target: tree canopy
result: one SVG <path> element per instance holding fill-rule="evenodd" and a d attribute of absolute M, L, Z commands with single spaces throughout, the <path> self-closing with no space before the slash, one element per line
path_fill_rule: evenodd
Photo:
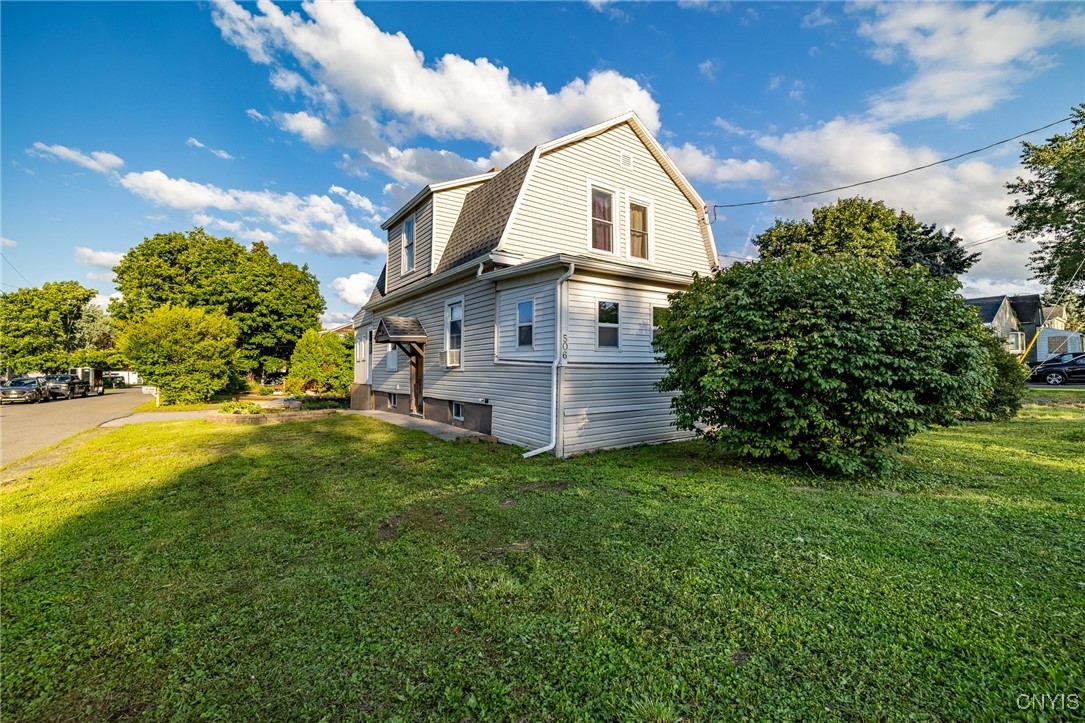
<path fill-rule="evenodd" d="M 1007 211 L 1014 223 L 1009 236 L 1018 241 L 1035 240 L 1039 246 L 1031 253 L 1029 265 L 1034 278 L 1047 285 L 1058 299 L 1067 293 L 1085 294 L 1085 103 L 1072 109 L 1072 127 L 1069 133 L 1053 135 L 1042 144 L 1022 143 L 1021 163 L 1030 174 L 1027 178 L 1020 176 L 1006 185 L 1009 192 L 1018 196 Z"/>
<path fill-rule="evenodd" d="M 883 265 L 907 268 L 917 265 L 927 268 L 932 275 L 942 278 L 952 278 L 966 271 L 979 259 L 979 253 L 967 254 L 953 231 L 940 230 L 933 224 L 922 223 L 906 212 L 895 212 L 882 202 L 856 197 L 843 199 L 831 204 L 813 209 L 811 220 L 778 220 L 754 240 L 763 258 L 780 258 L 789 254 L 842 255 Z"/>
<path fill-rule="evenodd" d="M 143 379 L 158 387 L 161 401 L 166 404 L 202 402 L 229 386 L 236 377 L 238 326 L 220 310 L 206 311 L 202 309 L 164 304 L 125 325 L 118 337 L 118 347 Z"/>
<path fill-rule="evenodd" d="M 222 311 L 238 325 L 239 369 L 258 374 L 283 367 L 296 342 L 307 329 L 316 328 L 325 306 L 317 280 L 306 267 L 279 261 L 261 241 L 248 249 L 229 238 L 217 238 L 198 227 L 187 233 L 175 232 L 151 236 L 129 251 L 115 269 L 117 287 L 123 296 L 111 304 L 110 311 L 118 321 L 128 322 L 166 304 Z"/>
<path fill-rule="evenodd" d="M 40 287 L 30 287 L 0 294 L 0 365 L 18 374 L 34 371 L 53 372 L 70 366 L 70 353 L 81 348 L 80 325 L 96 292 L 74 281 L 46 282 Z"/>
<path fill-rule="evenodd" d="M 957 294 L 957 281 L 935 278 L 920 268 L 898 269 L 843 256 L 788 255 L 783 258 L 735 265 L 712 276 L 697 278 L 688 290 L 671 296 L 670 311 L 657 330 L 656 344 L 667 370 L 658 388 L 679 393 L 671 402 L 679 428 L 694 430 L 734 453 L 752 457 L 775 457 L 812 464 L 835 473 L 849 474 L 881 470 L 893 463 L 893 454 L 907 438 L 933 425 L 952 425 L 962 411 L 976 413 L 990 399 L 995 373 L 984 349 L 986 331 Z"/>

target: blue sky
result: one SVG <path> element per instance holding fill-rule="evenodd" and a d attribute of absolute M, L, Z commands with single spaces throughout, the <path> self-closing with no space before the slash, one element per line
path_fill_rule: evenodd
<path fill-rule="evenodd" d="M 200 226 L 246 243 L 264 239 L 281 259 L 310 265 L 328 304 L 327 322 L 345 320 L 364 301 L 383 262 L 381 222 L 425 184 L 507 165 L 534 145 L 632 109 L 639 113 L 709 203 L 733 204 L 821 190 L 930 163 L 1064 118 L 1085 96 L 1085 9 L 1075 4 L 908 4 L 637 2 L 274 4 L 2 2 L 0 16 L 2 185 L 0 199 L 4 291 L 54 280 L 75 279 L 106 296 L 114 293 L 109 269 L 127 249 L 156 233 Z M 1017 141 L 965 159 L 854 191 L 956 231 L 984 257 L 964 280 L 969 295 L 1038 290 L 1025 267 L 1029 246 L 1007 241 L 1005 182 L 1020 173 Z M 713 228 L 723 261 L 753 255 L 748 240 L 779 216 L 796 218 L 837 196 L 831 194 L 800 201 L 721 210 Z M 1064 124 L 1030 137 L 1037 142 L 1070 126 Z"/>

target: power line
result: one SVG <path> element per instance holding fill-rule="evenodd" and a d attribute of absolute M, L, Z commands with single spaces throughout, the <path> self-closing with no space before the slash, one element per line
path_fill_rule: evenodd
<path fill-rule="evenodd" d="M 713 204 L 714 221 L 716 209 L 746 207 L 801 199 L 853 188 L 897 177 L 943 164 L 971 155 L 982 152 L 1003 144 L 1017 140 L 1023 137 L 1046 129 L 1073 119 L 1073 115 L 1040 127 L 1018 134 L 1012 137 L 994 142 L 983 147 L 968 151 L 945 159 L 880 177 L 824 190 L 785 197 L 733 204 Z"/>
<path fill-rule="evenodd" d="M 8 264 L 27 284 L 32 286 L 31 282 L 15 267 L 5 255 L 0 252 L 0 257 L 2 257 L 4 261 L 8 263 Z"/>

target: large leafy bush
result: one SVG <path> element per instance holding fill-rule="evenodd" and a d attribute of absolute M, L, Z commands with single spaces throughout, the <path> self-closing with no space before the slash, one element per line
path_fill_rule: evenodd
<path fill-rule="evenodd" d="M 672 403 L 680 428 L 697 430 L 726 449 L 748 457 L 774 457 L 813 464 L 834 474 L 884 471 L 907 438 L 934 425 L 952 425 L 961 413 L 980 408 L 992 388 L 992 371 L 983 347 L 985 330 L 978 324 L 974 313 L 956 294 L 956 281 L 932 278 L 923 268 L 889 268 L 861 260 L 807 255 L 735 265 L 713 276 L 698 278 L 687 291 L 671 296 L 671 310 L 657 333 L 656 344 L 668 369 L 658 388 L 680 392 Z"/>
<path fill-rule="evenodd" d="M 992 383 L 981 405 L 973 410 L 965 410 L 961 417 L 966 419 L 985 421 L 1004 421 L 1017 415 L 1027 388 L 1026 383 L 1028 373 L 1015 355 L 1007 351 L 1002 340 L 989 330 L 983 337 L 983 347 L 993 374 Z"/>
<path fill-rule="evenodd" d="M 352 340 L 332 333 L 320 334 L 313 329 L 305 332 L 299 340 L 291 357 L 289 373 L 283 384 L 285 391 L 292 394 L 308 391 L 343 396 L 349 394 L 349 388 L 353 380 L 353 349 Z"/>
<path fill-rule="evenodd" d="M 160 398 L 164 404 L 204 402 L 237 380 L 236 370 L 238 326 L 221 311 L 208 312 L 202 309 L 167 304 L 127 323 L 118 338 L 118 347 L 143 379 L 159 388 Z"/>

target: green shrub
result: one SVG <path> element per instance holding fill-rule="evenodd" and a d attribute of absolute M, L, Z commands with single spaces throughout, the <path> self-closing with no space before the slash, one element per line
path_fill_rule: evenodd
<path fill-rule="evenodd" d="M 973 410 L 965 410 L 962 414 L 962 419 L 986 421 L 1005 421 L 1017 415 L 1027 388 L 1026 382 L 1028 373 L 1024 366 L 1017 360 L 1017 356 L 1006 351 L 1002 341 L 994 334 L 989 332 L 983 336 L 983 348 L 993 375 L 993 381 L 982 404 Z"/>
<path fill-rule="evenodd" d="M 340 409 L 347 406 L 342 400 L 326 399 L 319 399 L 315 400 L 302 400 L 302 410 Z"/>
<path fill-rule="evenodd" d="M 221 413 L 230 414 L 260 414 L 265 413 L 265 409 L 255 402 L 247 402 L 235 401 L 224 404 L 221 408 Z"/>
<path fill-rule="evenodd" d="M 309 330 L 298 340 L 291 358 L 289 372 L 284 382 L 284 390 L 289 394 L 300 394 L 308 391 L 339 396 L 347 395 L 353 379 L 353 345 L 351 340 L 334 334 L 320 334 L 315 330 Z"/>
<path fill-rule="evenodd" d="M 264 386 L 260 386 L 258 392 L 260 396 L 269 396 L 274 394 L 274 389 L 270 387 Z"/>
<path fill-rule="evenodd" d="M 174 306 L 167 304 L 127 323 L 118 337 L 118 347 L 147 384 L 158 386 L 162 404 L 206 402 L 217 392 L 228 388 L 239 380 L 236 370 L 238 326 L 220 311 L 208 312 L 202 309 Z"/>
<path fill-rule="evenodd" d="M 670 311 L 658 330 L 655 343 L 668 370 L 657 386 L 663 391 L 679 391 L 672 403 L 678 427 L 695 431 L 738 455 L 806 463 L 838 475 L 883 471 L 893 466 L 905 439 L 932 426 L 954 424 L 962 412 L 980 407 L 991 389 L 991 370 L 982 351 L 985 333 L 972 311 L 956 294 L 957 282 L 932 278 L 923 268 L 884 268 L 856 259 L 807 256 L 735 265 L 715 275 L 696 279 L 687 291 L 672 295 Z"/>

